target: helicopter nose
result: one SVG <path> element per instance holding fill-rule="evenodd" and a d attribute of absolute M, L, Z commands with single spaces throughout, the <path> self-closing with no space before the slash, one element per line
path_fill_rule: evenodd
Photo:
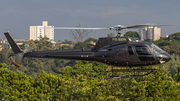
<path fill-rule="evenodd" d="M 160 54 L 158 57 L 158 61 L 159 59 L 160 63 L 164 63 L 170 61 L 171 60 L 171 56 L 167 53 L 163 54 Z"/>
<path fill-rule="evenodd" d="M 166 62 L 170 61 L 171 60 L 171 56 L 168 54 L 166 54 L 166 59 L 165 57 Z"/>

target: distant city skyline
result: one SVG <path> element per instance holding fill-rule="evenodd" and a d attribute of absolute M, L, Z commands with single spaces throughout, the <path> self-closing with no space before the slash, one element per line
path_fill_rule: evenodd
<path fill-rule="evenodd" d="M 149 1 L 145 0 L 120 0 L 122 1 L 116 0 L 111 1 L 107 0 L 93 0 L 89 1 L 79 0 L 74 1 L 62 0 L 54 1 L 44 0 L 16 1 L 8 0 L 4 0 L 0 2 L 0 31 L 2 34 L 0 34 L 1 39 L 4 39 L 5 37 L 2 33 L 9 31 L 13 38 L 19 39 L 23 39 L 28 38 L 29 40 L 29 26 L 35 25 L 39 25 L 43 21 L 48 21 L 50 25 L 57 27 L 74 27 L 80 25 L 90 27 L 113 27 L 116 25 L 120 25 L 129 26 L 133 25 L 151 23 L 158 24 L 171 24 L 175 26 L 168 26 L 160 27 L 162 32 L 162 36 L 168 35 L 176 32 L 180 32 L 179 19 L 180 14 L 178 10 L 180 9 L 180 0 L 175 0 L 171 1 L 167 0 L 160 1 L 154 0 Z M 54 30 L 55 36 L 54 34 L 55 41 L 60 40 L 69 39 L 67 40 L 72 40 L 69 34 L 70 30 Z M 100 37 L 106 37 L 108 33 L 116 33 L 115 31 L 103 30 L 97 30 L 89 34 L 89 37 L 99 38 Z M 124 32 L 131 31 L 137 31 L 140 29 L 129 29 Z"/>

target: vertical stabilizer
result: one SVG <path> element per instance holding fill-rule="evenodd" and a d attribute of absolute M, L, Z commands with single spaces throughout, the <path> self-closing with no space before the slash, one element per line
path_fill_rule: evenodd
<path fill-rule="evenodd" d="M 15 54 L 18 53 L 22 52 L 22 50 L 20 48 L 15 42 L 12 38 L 10 34 L 8 33 L 10 32 L 6 32 L 4 33 L 12 49 Z"/>

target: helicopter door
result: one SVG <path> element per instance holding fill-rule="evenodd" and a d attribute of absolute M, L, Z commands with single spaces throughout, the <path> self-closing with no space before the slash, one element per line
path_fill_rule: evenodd
<path fill-rule="evenodd" d="M 133 46 L 127 46 L 128 48 L 128 59 L 129 63 L 138 62 L 139 62 L 139 58 L 137 56 L 134 51 Z"/>
<path fill-rule="evenodd" d="M 120 65 L 124 64 L 125 65 L 127 61 L 127 57 L 126 50 L 127 52 L 126 47 L 126 45 L 119 45 L 112 48 L 109 48 L 107 54 L 106 54 L 108 62 L 111 64 L 116 64 Z"/>

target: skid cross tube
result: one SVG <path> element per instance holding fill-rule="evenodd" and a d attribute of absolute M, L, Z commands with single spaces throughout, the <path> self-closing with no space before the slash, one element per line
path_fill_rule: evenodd
<path fill-rule="evenodd" d="M 107 72 L 106 70 L 107 74 L 107 78 L 106 76 L 107 80 L 109 78 L 137 78 L 145 76 L 151 73 L 157 69 L 142 69 L 142 67 L 139 69 L 132 69 L 130 66 L 129 69 L 113 69 L 113 66 L 110 72 L 109 70 L 108 69 L 108 65 L 107 67 Z M 123 72 L 124 73 L 125 72 L 129 72 L 129 74 L 127 75 L 119 75 L 115 76 L 113 73 L 117 72 L 115 73 L 120 72 L 118 73 Z M 113 74 L 109 77 L 108 78 L 108 73 L 111 72 Z M 139 75 L 138 76 L 135 72 L 142 73 L 144 74 Z M 131 72 L 134 72 L 134 74 L 132 75 L 131 76 Z M 146 72 L 145 74 L 143 73 Z"/>

